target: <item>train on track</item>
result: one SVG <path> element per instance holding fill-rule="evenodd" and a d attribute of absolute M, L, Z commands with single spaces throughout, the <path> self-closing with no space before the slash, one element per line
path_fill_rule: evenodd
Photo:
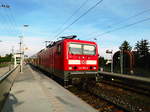
<path fill-rule="evenodd" d="M 98 47 L 96 43 L 95 42 L 80 40 L 74 38 L 77 36 L 65 36 L 67 37 L 62 37 L 62 39 L 58 41 L 52 43 L 47 46 L 48 47 L 44 49 L 39 52 L 35 55 L 30 58 L 30 63 L 35 66 L 56 76 L 64 80 L 64 82 L 65 86 L 68 82 L 74 78 L 96 78 L 98 75 Z"/>

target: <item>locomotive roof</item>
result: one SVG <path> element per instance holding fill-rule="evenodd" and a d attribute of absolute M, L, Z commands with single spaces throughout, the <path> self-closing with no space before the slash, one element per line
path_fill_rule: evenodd
<path fill-rule="evenodd" d="M 64 41 L 71 42 L 77 42 L 81 43 L 79 42 L 83 43 L 96 44 L 95 42 L 91 41 L 84 40 L 74 39 L 64 39 Z"/>
<path fill-rule="evenodd" d="M 84 40 L 74 39 L 63 39 L 63 40 L 56 42 L 56 44 L 64 41 L 69 42 L 78 42 L 81 43 L 79 42 L 83 43 L 96 44 L 95 42 L 91 41 Z"/>
<path fill-rule="evenodd" d="M 48 45 L 47 48 L 50 48 L 61 42 L 65 41 L 68 42 L 79 42 L 83 43 L 96 44 L 95 42 L 91 41 L 82 40 L 76 39 L 72 39 L 68 38 L 70 39 L 66 38 L 58 41 L 53 42 L 53 43 Z"/>
<path fill-rule="evenodd" d="M 94 44 L 97 44 L 95 42 L 91 41 L 82 40 L 71 38 L 64 38 L 64 39 L 52 42 L 52 43 L 47 46 L 47 48 L 50 48 L 62 42 L 74 42 L 81 43 L 79 42 L 83 43 Z M 43 49 L 41 50 L 36 54 L 38 54 L 44 51 L 45 50 L 47 49 Z"/>
<path fill-rule="evenodd" d="M 68 36 L 58 37 L 62 39 L 61 40 L 55 41 L 51 41 L 51 43 L 46 47 L 49 48 L 50 48 L 61 42 L 65 41 L 72 42 L 70 41 L 75 42 L 81 42 L 85 43 L 96 44 L 95 42 L 83 40 L 75 39 L 77 36 L 75 35 L 70 35 L 72 36 Z"/>

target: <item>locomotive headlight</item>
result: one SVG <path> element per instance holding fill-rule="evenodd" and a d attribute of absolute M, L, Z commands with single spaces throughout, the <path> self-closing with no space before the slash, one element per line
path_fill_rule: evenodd
<path fill-rule="evenodd" d="M 69 70 L 72 70 L 72 67 L 70 65 Z"/>
<path fill-rule="evenodd" d="M 93 69 L 96 69 L 96 67 L 93 67 Z"/>

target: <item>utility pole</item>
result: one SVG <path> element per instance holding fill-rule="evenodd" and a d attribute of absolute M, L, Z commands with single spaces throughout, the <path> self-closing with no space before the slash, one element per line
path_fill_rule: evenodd
<path fill-rule="evenodd" d="M 20 72 L 22 73 L 23 60 L 23 56 L 21 55 L 23 55 L 22 48 L 22 40 L 23 36 L 19 36 L 20 40 L 20 44 L 19 42 L 20 46 Z"/>
<path fill-rule="evenodd" d="M 24 56 L 24 52 L 23 39 L 25 27 L 28 27 L 30 25 L 23 25 L 23 29 L 22 36 L 20 36 L 20 70 L 21 74 L 23 70 L 23 66 Z"/>

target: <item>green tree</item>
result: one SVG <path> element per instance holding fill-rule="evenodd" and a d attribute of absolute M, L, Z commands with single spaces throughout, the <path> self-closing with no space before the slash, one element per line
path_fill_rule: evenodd
<path fill-rule="evenodd" d="M 149 41 L 148 40 L 144 40 L 142 39 L 141 41 L 137 41 L 136 45 L 135 46 L 135 50 L 136 50 L 139 57 L 146 57 L 149 53 L 150 48 L 149 43 Z"/>
<path fill-rule="evenodd" d="M 107 60 L 105 59 L 103 58 L 105 57 L 99 57 L 99 65 L 100 67 L 104 67 L 106 64 Z"/>
<path fill-rule="evenodd" d="M 11 52 L 10 54 L 6 54 L 5 57 L 7 58 L 11 58 L 12 56 Z"/>
<path fill-rule="evenodd" d="M 0 63 L 3 62 L 10 62 L 12 57 L 12 54 L 6 54 L 5 57 L 0 57 Z"/>
<path fill-rule="evenodd" d="M 121 45 L 119 48 L 121 50 L 127 50 L 131 51 L 132 49 L 132 48 L 129 44 L 129 42 L 125 40 Z"/>
<path fill-rule="evenodd" d="M 141 68 L 145 70 L 149 70 L 150 64 L 150 51 L 149 53 L 150 49 L 149 42 L 148 40 L 141 39 L 143 40 L 137 41 L 136 45 L 135 43 L 135 48 L 134 49 L 136 50 L 135 55 L 135 61 L 136 59 L 135 64 L 136 66 Z"/>

